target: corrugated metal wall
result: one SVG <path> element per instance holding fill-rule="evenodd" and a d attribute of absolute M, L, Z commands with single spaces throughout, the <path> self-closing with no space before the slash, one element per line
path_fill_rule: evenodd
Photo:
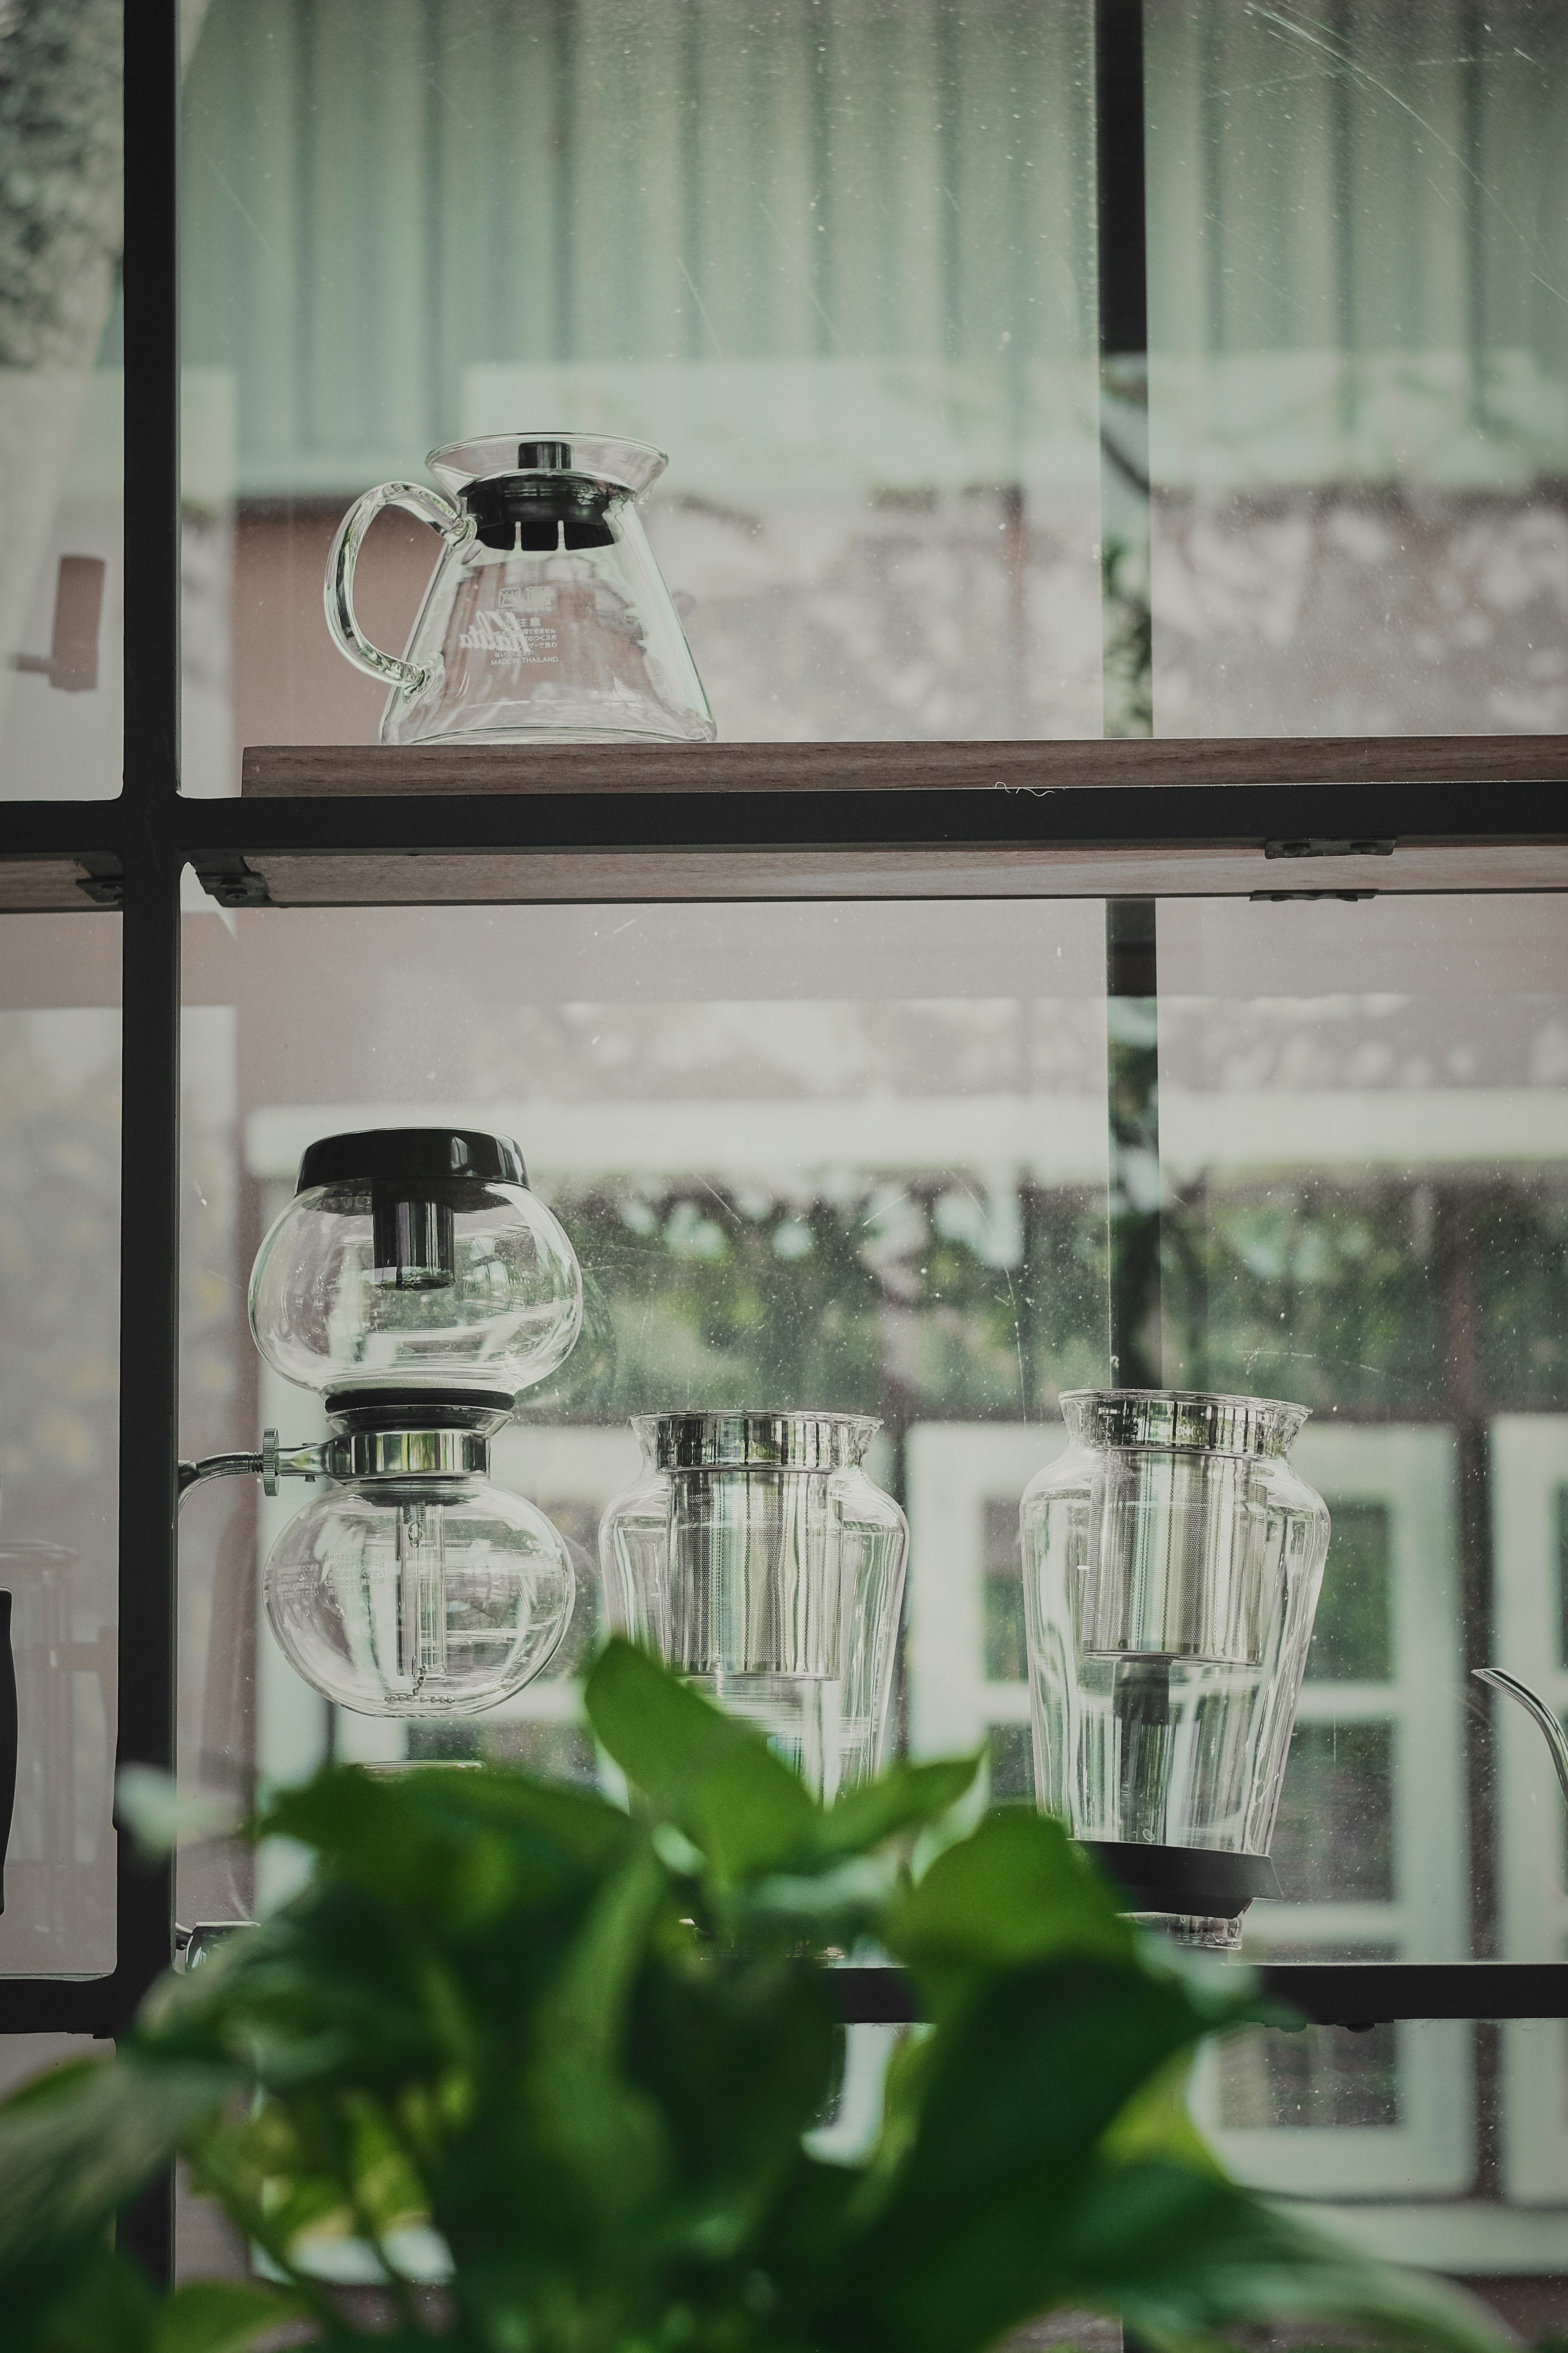
<path fill-rule="evenodd" d="M 858 490 L 1005 478 L 1068 483 L 1093 463 L 1094 230 L 1090 31 L 1087 0 L 213 0 L 187 84 L 186 355 L 237 374 L 242 491 L 347 490 L 458 431 L 515 419 L 520 397 L 701 447 L 695 486 L 732 495 L 745 466 L 773 465 L 777 491 L 806 494 L 850 475 Z M 1568 16 L 1558 0 L 1148 0 L 1149 201 L 1156 475 L 1169 482 L 1411 479 L 1483 488 L 1568 470 Z"/>
<path fill-rule="evenodd" d="M 1018 477 L 1040 402 L 1091 411 L 1095 269 L 1089 15 L 1085 0 L 1042 7 L 1024 0 L 865 0 L 736 6 L 731 0 L 214 0 L 186 84 L 186 360 L 237 371 L 242 490 L 347 489 L 476 423 L 477 370 L 555 368 L 625 404 L 626 370 L 659 369 L 668 394 L 690 403 L 692 370 L 732 372 L 719 408 L 732 417 L 768 395 L 756 364 L 818 372 L 826 404 L 875 474 L 889 371 L 905 370 L 916 410 L 939 410 L 956 480 Z"/>
<path fill-rule="evenodd" d="M 1423 481 L 1441 489 L 1517 490 L 1535 479 L 1568 478 L 1568 12 L 1558 0 L 1146 0 L 1150 160 L 1150 292 L 1154 462 L 1158 480 L 1216 490 L 1269 482 Z"/>

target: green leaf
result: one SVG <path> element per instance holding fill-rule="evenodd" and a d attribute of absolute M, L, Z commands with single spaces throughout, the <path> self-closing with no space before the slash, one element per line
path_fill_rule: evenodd
<path fill-rule="evenodd" d="M 1135 2093 L 1200 2038 L 1207 2021 L 1179 1981 L 1151 1976 L 1131 1951 L 1120 1963 L 1073 1952 L 989 1978 L 930 2042 L 905 2079 L 905 2109 L 890 2111 L 888 2131 L 900 2158 L 892 2178 L 878 2175 L 867 2236 L 854 2253 L 854 2302 L 870 2306 L 877 2332 L 915 2353 L 961 2353 L 1058 2302 L 1068 2265 L 1061 2241 L 1062 2221 L 1104 2135 Z"/>
<path fill-rule="evenodd" d="M 182 1789 L 174 1777 L 155 1767 L 132 1765 L 122 1767 L 115 1778 L 116 1819 L 132 1832 L 139 1853 L 145 1858 L 161 1858 L 183 1845 L 232 1835 L 241 1820 L 240 1809 L 232 1799 Z"/>
<path fill-rule="evenodd" d="M 982 1760 L 976 1757 L 897 1765 L 872 1782 L 838 1797 L 819 1824 L 814 1842 L 818 1852 L 831 1857 L 870 1851 L 895 1835 L 923 1826 L 948 1811 L 973 1785 Z"/>
<path fill-rule="evenodd" d="M 1363 2337 L 1431 2353 L 1500 2353 L 1506 2340 L 1492 2316 L 1429 2277 L 1375 2262 L 1305 2226 L 1215 2173 L 1168 2164 L 1091 2169 L 1064 2224 L 1060 2242 L 1067 2296 L 1121 2316 L 1129 2330 L 1154 2346 L 1176 2348 L 1247 2324 L 1291 2321 L 1352 2328 Z"/>
<path fill-rule="evenodd" d="M 1125 1963 L 1137 1945 L 1107 1882 L 1052 1819 L 1016 1806 L 988 1814 L 969 1837 L 943 1851 L 921 1881 L 892 1905 L 887 1926 L 888 1948 L 910 1966 L 930 1996 L 939 2020 L 994 1972 L 1066 1952 L 1094 1953 Z"/>
<path fill-rule="evenodd" d="M 549 1910 L 574 1888 L 612 1872 L 636 1833 L 622 1811 L 597 1793 L 533 1782 L 517 1772 L 489 1767 L 460 1774 L 373 1775 L 357 1767 L 328 1767 L 304 1786 L 281 1793 L 258 1826 L 261 1835 L 281 1835 L 312 1849 L 331 1872 L 405 1914 L 416 1912 L 430 1937 L 458 1944 L 485 1932 L 509 1909 Z"/>
<path fill-rule="evenodd" d="M 151 2344 L 152 2353 L 239 2353 L 263 2334 L 277 2330 L 282 2323 L 304 2315 L 308 2308 L 297 2295 L 257 2283 L 232 2281 L 195 2281 L 181 2284 L 167 2299 L 158 2316 Z"/>
<path fill-rule="evenodd" d="M 184 2135 L 213 2112 L 239 2080 L 235 2071 L 208 2064 L 153 2063 L 128 2053 L 100 2062 L 88 2061 L 26 2088 L 24 2094 L 0 2105 L 0 2308 L 8 2273 L 37 2259 L 42 2249 L 78 2244 L 99 2231 L 170 2163 Z"/>
<path fill-rule="evenodd" d="M 637 2005 L 628 2063 L 636 2080 L 655 2095 L 669 2131 L 679 2189 L 666 2215 L 662 2244 L 687 2245 L 705 2262 L 739 2256 L 788 2177 L 803 2167 L 802 2137 L 823 2114 L 837 2078 L 844 2040 L 824 1971 L 785 1957 L 718 1961 L 710 1955 L 654 1975 Z"/>
<path fill-rule="evenodd" d="M 752 1730 L 711 1706 L 658 1662 L 623 1639 L 608 1642 L 589 1676 L 584 1694 L 586 1711 L 598 1738 L 634 1785 L 699 1848 L 721 1883 L 779 1868 L 799 1857 L 813 1842 L 822 1813 L 799 1778 Z"/>
<path fill-rule="evenodd" d="M 1100 2158 L 1109 2164 L 1130 2164 L 1142 2160 L 1165 2159 L 1224 2178 L 1224 2168 L 1193 2117 L 1188 2101 L 1193 2064 L 1191 2053 L 1181 2053 L 1138 2088 L 1109 2128 L 1100 2144 Z"/>
<path fill-rule="evenodd" d="M 650 1848 L 634 1856 L 595 1905 L 552 1988 L 539 2006 L 526 2081 L 529 2107 L 547 2165 L 553 2158 L 581 2210 L 603 2222 L 623 2222 L 655 2197 L 668 2170 L 666 2136 L 658 2107 L 626 2077 L 622 2062 L 629 2000 L 655 1926 L 668 1908 L 668 1883 Z"/>
<path fill-rule="evenodd" d="M 100 2239 L 80 2244 L 36 2269 L 31 2278 L 11 2275 L 0 2295 L 6 2353 L 153 2353 L 158 2298 L 142 2272 Z"/>

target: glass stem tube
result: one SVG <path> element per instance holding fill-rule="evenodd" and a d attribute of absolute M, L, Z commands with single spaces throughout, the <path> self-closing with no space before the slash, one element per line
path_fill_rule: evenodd
<path fill-rule="evenodd" d="M 445 1673 L 447 1664 L 447 1609 L 444 1515 L 439 1506 L 410 1503 L 400 1505 L 398 1530 L 400 1679 L 416 1693 L 429 1675 Z"/>
<path fill-rule="evenodd" d="M 1171 1702 L 1171 1662 L 1166 1658 L 1152 1657 L 1117 1660 L 1112 1674 L 1112 1714 L 1116 1730 L 1121 1837 L 1139 1843 L 1163 1844 L 1172 1750 Z"/>

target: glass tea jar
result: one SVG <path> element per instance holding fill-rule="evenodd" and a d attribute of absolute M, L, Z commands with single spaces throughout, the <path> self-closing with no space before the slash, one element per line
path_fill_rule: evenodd
<path fill-rule="evenodd" d="M 866 1474 L 862 1458 L 879 1424 L 875 1419 L 837 1413 L 731 1411 L 676 1413 L 633 1418 L 645 1461 L 638 1482 L 607 1507 L 599 1534 L 606 1614 L 614 1626 L 650 1649 L 721 1708 L 756 1726 L 825 1801 L 875 1773 L 884 1736 L 902 1596 L 908 1532 L 902 1511 Z"/>
<path fill-rule="evenodd" d="M 538 431 L 479 438 L 435 449 L 426 461 L 442 490 L 388 481 L 363 495 L 346 515 L 330 553 L 325 583 L 326 618 L 335 643 L 352 663 L 391 685 L 379 734 L 384 744 L 455 742 L 583 744 L 646 740 L 693 743 L 712 740 L 715 726 L 679 618 L 637 514 L 635 502 L 666 468 L 665 455 L 646 444 L 605 437 Z M 355 566 L 370 523 L 389 505 L 414 512 L 438 533 L 442 547 L 403 657 L 375 647 L 360 629 L 353 606 Z"/>
<path fill-rule="evenodd" d="M 1241 1917 L 1252 1898 L 1279 1894 L 1268 1854 L 1330 1535 L 1328 1508 L 1286 1459 L 1308 1409 L 1279 1400 L 1165 1391 L 1069 1392 L 1060 1400 L 1071 1444 L 1025 1492 L 1020 1521 L 1037 1798 L 1125 1886 L 1138 1914 L 1160 1920 L 1185 1940 L 1230 1949 L 1240 1942 Z"/>

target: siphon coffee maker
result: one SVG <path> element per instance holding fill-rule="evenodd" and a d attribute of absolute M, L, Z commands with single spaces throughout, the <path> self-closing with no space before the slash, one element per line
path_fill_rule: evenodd
<path fill-rule="evenodd" d="M 908 1532 L 903 1514 L 864 1472 L 863 1456 L 880 1423 L 869 1417 L 826 1412 L 679 1412 L 633 1418 L 645 1461 L 639 1482 L 608 1506 L 600 1526 L 600 1557 L 606 1611 L 612 1625 L 650 1649 L 716 1704 L 761 1731 L 825 1802 L 875 1773 L 884 1736 L 901 1604 Z"/>
<path fill-rule="evenodd" d="M 636 501 L 666 468 L 664 454 L 643 443 L 582 434 L 524 432 L 448 444 L 426 459 L 442 490 L 388 481 L 363 495 L 345 516 L 330 552 L 325 582 L 326 621 L 336 644 L 351 663 L 391 685 L 379 734 L 383 744 L 458 743 L 563 744 L 712 740 L 715 726 L 678 616 L 637 512 Z M 414 512 L 439 533 L 442 547 L 403 657 L 385 652 L 365 638 L 353 610 L 355 567 L 371 522 L 389 505 Z"/>
<path fill-rule="evenodd" d="M 1071 1444 L 1025 1492 L 1020 1520 L 1037 1797 L 1126 1888 L 1133 1910 L 1191 1943 L 1234 1949 L 1250 1901 L 1280 1893 L 1268 1855 L 1330 1535 L 1329 1511 L 1286 1460 L 1308 1409 L 1278 1400 L 1167 1391 L 1069 1392 L 1060 1400 Z"/>
<path fill-rule="evenodd" d="M 571 1617 L 574 1579 L 565 1543 L 542 1511 L 489 1481 L 489 1440 L 522 1393 L 564 1361 L 580 1331 L 583 1282 L 570 1240 L 531 1190 L 516 1143 L 474 1131 L 398 1129 L 328 1136 L 305 1150 L 295 1195 L 260 1245 L 248 1288 L 250 1329 L 262 1357 L 286 1378 L 323 1396 L 330 1430 L 324 1441 L 286 1447 L 268 1430 L 260 1453 L 222 1455 L 180 1467 L 181 1493 L 211 1477 L 259 1472 L 269 1494 L 285 1475 L 323 1486 L 276 1538 L 265 1568 L 265 1609 L 280 1648 L 304 1679 L 337 1704 L 372 1716 L 424 1718 L 476 1714 L 517 1692 L 547 1663 Z"/>

